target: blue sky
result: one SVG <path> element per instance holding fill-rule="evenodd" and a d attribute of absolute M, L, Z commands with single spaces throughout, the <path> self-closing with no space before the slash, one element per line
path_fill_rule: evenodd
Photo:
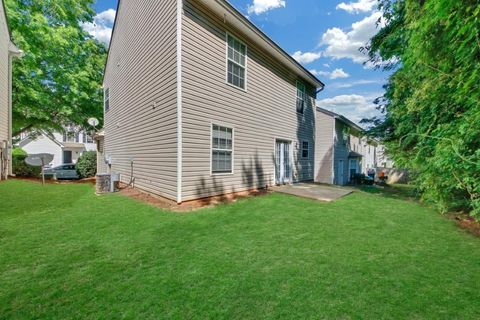
<path fill-rule="evenodd" d="M 368 58 L 357 50 L 378 30 L 376 24 L 381 15 L 376 9 L 377 0 L 230 0 L 230 2 L 283 48 L 326 84 L 326 88 L 318 97 L 318 105 L 325 108 L 342 114 L 357 122 L 363 118 L 378 115 L 372 100 L 383 94 L 383 86 L 389 74 L 380 70 L 375 70 L 369 66 L 363 64 Z M 117 3 L 117 0 L 99 0 L 96 5 L 97 15 L 95 25 L 85 26 L 85 29 L 100 40 L 105 42 L 109 40 Z"/>

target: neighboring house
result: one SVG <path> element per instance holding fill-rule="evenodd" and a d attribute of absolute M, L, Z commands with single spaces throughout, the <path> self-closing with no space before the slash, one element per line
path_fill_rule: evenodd
<path fill-rule="evenodd" d="M 369 168 L 377 168 L 378 141 L 368 139 L 364 136 L 362 128 L 350 120 L 343 116 L 327 110 L 317 107 L 316 118 L 316 129 L 315 168 L 315 182 L 340 185 L 344 185 L 350 182 L 353 176 L 358 173 L 362 173 L 367 174 Z"/>
<path fill-rule="evenodd" d="M 377 151 L 377 157 L 378 167 L 383 168 L 390 169 L 394 168 L 394 162 L 388 156 L 385 149 L 385 146 L 381 145 L 379 145 L 379 147 Z"/>
<path fill-rule="evenodd" d="M 11 39 L 10 32 L 8 26 L 5 8 L 3 1 L 1 6 L 0 4 L 0 180 L 6 179 L 11 172 L 11 149 L 12 145 L 11 141 L 12 116 L 11 109 L 12 101 L 11 97 L 12 79 L 12 58 L 21 56 L 21 51 L 16 48 Z"/>
<path fill-rule="evenodd" d="M 76 163 L 81 154 L 86 151 L 96 151 L 96 144 L 93 137 L 82 131 L 72 131 L 74 130 L 63 133 L 53 133 L 53 135 L 44 133 L 31 137 L 27 134 L 22 135 L 21 140 L 17 145 L 29 154 L 33 154 L 46 153 L 54 155 L 54 160 L 48 165 L 53 167 L 64 164 Z"/>
<path fill-rule="evenodd" d="M 136 0 L 120 0 L 109 52 L 104 81 L 105 99 L 105 136 L 103 152 L 109 163 L 108 170 L 120 174 L 123 182 L 135 181 L 135 186 L 151 193 L 180 202 L 245 191 L 277 184 L 314 180 L 315 101 L 317 93 L 323 88 L 324 84 L 299 64 L 225 0 L 170 0 L 158 1 Z"/>

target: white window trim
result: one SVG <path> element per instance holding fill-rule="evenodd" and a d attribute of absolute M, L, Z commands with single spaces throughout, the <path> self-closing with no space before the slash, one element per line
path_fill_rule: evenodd
<path fill-rule="evenodd" d="M 231 176 L 235 174 L 235 127 L 231 125 L 226 124 L 219 122 L 211 122 L 210 125 L 210 147 L 209 151 L 210 155 L 210 176 Z M 232 155 L 232 169 L 230 173 L 226 172 L 227 173 L 214 173 L 212 164 L 213 158 L 213 128 L 214 124 L 216 126 L 227 128 L 232 130 L 232 151 L 231 149 Z"/>
<path fill-rule="evenodd" d="M 305 92 L 307 92 L 305 83 L 302 82 L 297 80 L 296 83 L 295 90 L 296 88 L 295 95 L 295 107 L 297 114 L 301 114 L 304 115 L 307 107 L 306 99 L 307 93 Z M 301 84 L 304 88 L 304 98 L 303 102 L 304 104 L 303 113 L 299 112 L 298 111 L 297 107 L 298 93 L 298 85 Z"/>
<path fill-rule="evenodd" d="M 248 84 L 248 47 L 245 43 L 235 36 L 228 32 L 227 31 L 225 35 L 226 55 L 225 53 L 226 61 L 226 72 L 225 83 L 230 86 L 237 89 L 242 91 L 247 92 Z M 228 50 L 229 46 L 228 39 L 229 36 L 233 38 L 245 46 L 246 49 L 245 54 L 245 88 L 242 88 L 234 85 L 228 82 L 228 62 L 231 61 L 236 64 L 238 65 L 239 64 L 234 61 L 229 59 L 228 54 Z"/>
<path fill-rule="evenodd" d="M 306 159 L 310 159 L 310 141 L 306 140 L 302 140 L 301 143 L 302 143 L 301 148 L 301 159 L 305 160 Z M 307 157 L 304 157 L 303 154 L 304 149 L 303 148 L 303 143 L 307 143 L 308 145 L 308 150 L 307 148 L 308 153 Z"/>

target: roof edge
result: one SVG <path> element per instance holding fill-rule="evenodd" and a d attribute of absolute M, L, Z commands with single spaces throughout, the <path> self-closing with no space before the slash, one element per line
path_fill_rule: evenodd
<path fill-rule="evenodd" d="M 324 88 L 325 84 L 303 66 L 290 55 L 266 34 L 261 30 L 253 23 L 246 18 L 242 13 L 227 1 L 221 0 L 221 4 L 218 0 L 214 0 L 220 5 L 227 6 L 227 10 L 228 9 L 237 16 L 237 18 L 243 22 L 246 26 L 251 28 L 268 43 L 277 50 L 298 67 L 303 71 L 305 75 L 309 77 L 312 81 L 317 83 L 319 87 Z M 103 78 L 102 82 L 106 81 L 105 80 L 106 71 L 110 58 L 110 54 L 113 42 L 115 31 L 117 24 L 117 20 L 119 15 L 120 5 L 122 0 L 118 0 L 117 4 L 116 11 L 115 19 L 113 24 L 111 36 L 107 52 L 107 57 L 104 68 Z"/>
<path fill-rule="evenodd" d="M 309 71 L 289 54 L 279 45 L 273 40 L 264 32 L 259 28 L 251 21 L 244 16 L 241 12 L 226 0 L 215 0 L 215 2 L 224 7 L 233 13 L 236 17 L 239 20 L 246 26 L 252 29 L 252 31 L 256 33 L 266 42 L 274 49 L 278 51 L 283 55 L 301 70 L 302 70 L 305 75 L 318 84 L 317 88 L 318 87 L 324 88 L 325 84 Z"/>
<path fill-rule="evenodd" d="M 110 51 L 112 46 L 115 29 L 117 24 L 117 20 L 119 15 L 119 11 L 121 0 L 118 0 L 117 3 L 115 17 L 110 38 L 109 44 L 107 50 L 107 55 L 104 67 L 103 77 L 102 82 L 102 87 L 105 80 L 106 71 L 108 63 L 110 59 Z"/>
<path fill-rule="evenodd" d="M 348 125 L 356 129 L 361 132 L 365 132 L 365 130 L 357 124 L 344 116 L 328 110 L 317 106 L 317 111 L 321 112 L 327 115 L 339 120 Z"/>

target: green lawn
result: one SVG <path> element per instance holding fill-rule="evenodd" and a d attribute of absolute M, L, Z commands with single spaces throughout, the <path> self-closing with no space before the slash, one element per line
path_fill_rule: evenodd
<path fill-rule="evenodd" d="M 117 194 L 97 197 L 91 185 L 49 185 L 44 188 L 36 184 L 18 181 L 0 182 L 0 319 L 231 319 L 480 319 L 480 240 L 465 233 L 437 213 L 412 202 L 369 193 L 357 192 L 337 202 L 328 204 L 277 194 L 264 196 L 187 214 L 169 213 L 134 201 Z"/>

